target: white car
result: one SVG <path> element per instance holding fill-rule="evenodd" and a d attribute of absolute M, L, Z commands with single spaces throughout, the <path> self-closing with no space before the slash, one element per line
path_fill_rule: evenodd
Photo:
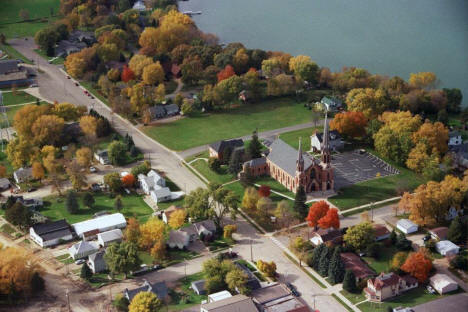
<path fill-rule="evenodd" d="M 75 261 L 76 266 L 77 265 L 80 265 L 86 262 L 85 261 L 84 259 L 79 259 Z"/>
<path fill-rule="evenodd" d="M 92 167 L 89 168 L 90 172 L 93 173 L 97 172 L 97 168 L 92 166 Z"/>
<path fill-rule="evenodd" d="M 426 287 L 429 293 L 433 294 L 437 293 L 436 292 L 432 286 L 429 285 Z"/>

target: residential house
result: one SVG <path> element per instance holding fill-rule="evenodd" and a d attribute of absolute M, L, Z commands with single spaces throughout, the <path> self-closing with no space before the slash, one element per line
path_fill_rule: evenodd
<path fill-rule="evenodd" d="M 246 286 L 251 290 L 255 290 L 261 288 L 260 282 L 259 281 L 255 275 L 253 274 L 251 270 L 250 270 L 243 264 L 236 262 L 235 265 L 244 272 L 247 276 L 247 281 Z"/>
<path fill-rule="evenodd" d="M 69 241 L 73 239 L 73 235 L 71 231 L 70 226 L 65 219 L 41 224 L 36 224 L 30 227 L 30 237 L 32 241 L 33 241 L 43 248 L 53 246 L 58 244 L 62 241 Z"/>
<path fill-rule="evenodd" d="M 105 250 L 101 250 L 88 256 L 88 260 L 87 263 L 90 269 L 93 273 L 94 274 L 102 272 L 107 270 L 107 265 L 104 259 Z"/>
<path fill-rule="evenodd" d="M 331 150 L 342 150 L 344 147 L 344 142 L 341 136 L 336 130 L 333 130 L 329 132 L 329 146 Z M 323 133 L 318 133 L 317 131 L 310 137 L 311 143 L 311 149 L 315 152 L 321 152 L 323 145 Z"/>
<path fill-rule="evenodd" d="M 311 310 L 301 301 L 292 295 L 290 290 L 283 284 L 279 283 L 273 283 L 266 286 L 252 291 L 250 295 L 257 306 L 264 312 L 310 312 Z"/>
<path fill-rule="evenodd" d="M 95 242 L 81 241 L 80 242 L 73 245 L 69 248 L 68 247 L 68 251 L 71 257 L 75 260 L 84 258 L 92 254 L 97 252 L 99 249 L 99 247 Z"/>
<path fill-rule="evenodd" d="M 462 137 L 460 132 L 456 131 L 450 131 L 449 134 L 449 139 L 448 146 L 457 146 L 462 144 L 463 142 Z"/>
<path fill-rule="evenodd" d="M 148 111 L 151 117 L 151 120 L 164 118 L 166 116 L 166 112 L 163 106 L 161 105 L 156 105 L 151 107 L 150 108 L 149 106 Z"/>
<path fill-rule="evenodd" d="M 146 11 L 146 7 L 143 1 L 141 0 L 139 0 L 135 2 L 132 9 L 135 10 L 139 11 L 141 12 Z"/>
<path fill-rule="evenodd" d="M 200 312 L 259 312 L 253 301 L 248 297 L 244 295 L 238 294 L 240 295 L 233 296 L 228 298 L 213 302 L 202 304 L 200 308 Z"/>
<path fill-rule="evenodd" d="M 101 164 L 103 165 L 107 165 L 111 163 L 110 162 L 108 155 L 108 151 L 106 150 L 98 150 L 94 155 L 95 159 Z"/>
<path fill-rule="evenodd" d="M 313 245 L 317 246 L 323 243 L 330 243 L 334 245 L 338 245 L 342 243 L 343 234 L 342 234 L 341 230 L 332 228 L 327 228 L 329 229 L 320 229 L 312 233 L 310 240 Z"/>
<path fill-rule="evenodd" d="M 24 206 L 30 208 L 30 210 L 35 210 L 43 206 L 43 200 L 40 198 L 24 198 L 21 196 L 19 200 Z"/>
<path fill-rule="evenodd" d="M 225 290 L 222 291 L 214 293 L 208 295 L 208 299 L 207 297 L 208 302 L 214 302 L 226 299 L 232 297 L 232 295 L 229 291 Z"/>
<path fill-rule="evenodd" d="M 168 239 L 167 239 L 166 243 L 169 247 L 170 248 L 177 248 L 181 250 L 182 250 L 188 247 L 190 243 L 190 235 L 186 232 L 179 230 L 171 230 L 169 233 Z"/>
<path fill-rule="evenodd" d="M 370 268 L 368 266 L 359 256 L 354 253 L 350 252 L 340 253 L 341 258 L 346 270 L 351 270 L 355 276 L 357 281 L 364 280 L 376 276 L 376 273 Z"/>
<path fill-rule="evenodd" d="M 32 179 L 33 178 L 32 173 L 32 168 L 19 168 L 18 170 L 14 171 L 13 176 L 16 183 L 21 183 L 26 182 Z"/>
<path fill-rule="evenodd" d="M 10 183 L 9 179 L 5 178 L 0 178 L 0 190 L 3 191 L 9 189 L 11 187 L 11 183 Z"/>
<path fill-rule="evenodd" d="M 391 233 L 384 224 L 375 224 L 373 225 L 374 229 L 375 241 L 380 241 L 385 240 L 389 238 Z"/>
<path fill-rule="evenodd" d="M 151 189 L 150 196 L 155 203 L 165 202 L 171 200 L 172 193 L 168 187 L 164 187 L 160 188 L 156 188 L 152 190 Z"/>
<path fill-rule="evenodd" d="M 408 275 L 400 276 L 392 272 L 390 273 L 382 273 L 378 276 L 372 279 L 368 279 L 367 286 L 364 290 L 364 292 L 368 300 L 372 301 L 376 301 L 380 302 L 399 295 L 411 289 L 416 288 L 418 284 L 417 280 L 413 277 Z"/>
<path fill-rule="evenodd" d="M 216 231 L 216 227 L 215 223 L 211 220 L 206 220 L 198 222 L 197 222 L 186 227 L 180 229 L 180 231 L 186 232 L 189 236 L 190 237 L 190 241 L 193 241 L 202 235 L 204 236 L 213 235 L 214 235 Z"/>
<path fill-rule="evenodd" d="M 124 216 L 120 213 L 114 213 L 116 214 L 105 215 L 92 219 L 73 224 L 72 226 L 77 235 L 81 237 L 88 232 L 97 231 L 96 235 L 103 232 L 109 231 L 115 229 L 122 229 L 126 227 L 126 221 Z"/>
<path fill-rule="evenodd" d="M 198 280 L 191 283 L 191 287 L 194 291 L 196 294 L 201 295 L 205 295 L 206 293 L 205 284 L 206 282 L 203 278 L 202 280 Z"/>
<path fill-rule="evenodd" d="M 179 210 L 183 210 L 183 208 L 177 206 L 171 205 L 171 206 L 162 212 L 162 219 L 164 223 L 168 224 L 170 217 L 173 213 Z"/>
<path fill-rule="evenodd" d="M 242 148 L 244 147 L 244 143 L 242 139 L 233 139 L 229 140 L 224 140 L 218 141 L 209 145 L 209 153 L 210 157 L 218 158 L 221 162 L 225 161 L 229 161 L 227 160 L 224 159 L 226 149 L 227 150 L 231 151 L 231 152 L 237 148 Z"/>
<path fill-rule="evenodd" d="M 17 60 L 0 60 L 0 88 L 9 88 L 13 86 L 23 86 L 32 84 L 35 80 L 31 77 L 35 74 L 31 70 L 25 67 L 21 66 Z"/>
<path fill-rule="evenodd" d="M 323 97 L 320 103 L 326 107 L 328 111 L 335 111 L 339 110 L 343 107 L 343 103 L 339 98 L 333 97 Z"/>
<path fill-rule="evenodd" d="M 100 246 L 105 247 L 106 247 L 113 243 L 121 242 L 123 238 L 123 234 L 120 228 L 108 231 L 97 234 L 97 239 Z"/>
<path fill-rule="evenodd" d="M 459 252 L 460 247 L 448 240 L 443 240 L 441 241 L 440 241 L 435 244 L 435 248 L 437 252 L 444 256 L 450 256 L 458 254 Z"/>
<path fill-rule="evenodd" d="M 155 294 L 158 298 L 159 300 L 164 301 L 168 301 L 169 299 L 168 290 L 166 285 L 164 281 L 162 282 L 150 283 L 146 280 L 145 279 L 142 285 L 143 286 L 131 290 L 125 289 L 123 293 L 124 297 L 125 297 L 131 302 L 132 300 L 138 293 L 143 292 L 151 292 Z"/>
<path fill-rule="evenodd" d="M 448 232 L 448 227 L 439 227 L 429 230 L 429 234 L 430 234 L 432 239 L 439 240 L 439 241 L 444 240 L 446 240 Z"/>
<path fill-rule="evenodd" d="M 177 104 L 167 104 L 169 105 L 165 105 L 164 107 L 167 116 L 174 116 L 178 114 L 179 112 L 179 108 Z"/>
<path fill-rule="evenodd" d="M 442 295 L 446 293 L 454 291 L 458 289 L 458 284 L 451 278 L 447 275 L 438 273 L 436 274 L 430 278 L 430 284 L 438 293 Z"/>
<path fill-rule="evenodd" d="M 161 188 L 166 186 L 166 182 L 164 178 L 159 175 L 156 171 L 152 170 L 150 170 L 147 175 L 141 174 L 138 175 L 138 180 L 140 184 L 140 186 L 145 193 L 149 195 L 151 191 L 152 190 L 156 188 Z"/>
<path fill-rule="evenodd" d="M 410 234 L 418 231 L 418 225 L 407 219 L 401 219 L 397 221 L 397 229 L 404 233 L 405 234 Z"/>
<path fill-rule="evenodd" d="M 55 49 L 55 55 L 61 57 L 66 58 L 69 54 L 78 52 L 87 47 L 93 45 L 96 41 L 96 39 L 93 32 L 79 31 L 81 30 L 76 30 L 71 32 L 66 40 L 62 40 L 58 42 L 57 46 Z"/>

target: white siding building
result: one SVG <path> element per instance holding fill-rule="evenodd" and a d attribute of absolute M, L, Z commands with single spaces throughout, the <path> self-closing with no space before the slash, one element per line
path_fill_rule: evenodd
<path fill-rule="evenodd" d="M 106 215 L 78 223 L 72 224 L 72 226 L 78 236 L 82 237 L 84 233 L 93 231 L 104 232 L 109 231 L 115 229 L 122 229 L 126 227 L 126 221 L 124 216 L 120 213 L 116 213 L 114 214 Z"/>
<path fill-rule="evenodd" d="M 40 246 L 44 248 L 45 247 L 53 246 L 58 244 L 62 241 L 69 241 L 73 239 L 72 233 L 69 225 L 65 219 L 42 224 L 37 224 L 31 227 L 30 228 L 30 239 Z"/>
<path fill-rule="evenodd" d="M 438 252 L 442 255 L 445 256 L 449 256 L 454 255 L 459 253 L 459 251 L 460 247 L 448 240 L 444 240 L 436 243 L 435 247 L 437 251 Z"/>
<path fill-rule="evenodd" d="M 430 285 L 441 295 L 458 289 L 458 285 L 455 281 L 445 274 L 438 274 L 440 273 L 436 274 L 430 278 Z"/>
<path fill-rule="evenodd" d="M 400 219 L 397 223 L 397 229 L 406 234 L 410 234 L 418 231 L 418 225 L 417 225 L 414 223 L 407 219 Z"/>
<path fill-rule="evenodd" d="M 80 242 L 75 244 L 71 246 L 68 250 L 69 253 L 71 257 L 75 260 L 84 258 L 92 254 L 96 253 L 99 249 L 99 246 L 94 242 L 82 241 Z"/>
<path fill-rule="evenodd" d="M 103 247 L 106 247 L 113 243 L 121 242 L 123 238 L 123 234 L 121 230 L 119 229 L 116 229 L 108 231 L 97 234 L 97 236 L 98 244 Z"/>

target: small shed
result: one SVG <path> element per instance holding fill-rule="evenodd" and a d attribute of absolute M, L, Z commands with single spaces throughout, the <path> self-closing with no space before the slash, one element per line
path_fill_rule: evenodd
<path fill-rule="evenodd" d="M 460 247 L 448 240 L 444 240 L 436 243 L 435 247 L 437 251 L 438 252 L 442 255 L 445 256 L 449 256 L 454 255 L 459 253 L 459 251 Z"/>
<path fill-rule="evenodd" d="M 205 285 L 205 281 L 203 278 L 202 280 L 198 280 L 191 283 L 191 287 L 194 291 L 196 294 L 201 295 L 205 295 L 206 293 Z"/>
<path fill-rule="evenodd" d="M 225 290 L 222 291 L 208 295 L 208 302 L 215 302 L 232 297 L 232 295 L 229 291 Z"/>
<path fill-rule="evenodd" d="M 440 273 L 436 274 L 430 278 L 430 284 L 438 293 L 442 295 L 443 294 L 454 291 L 458 289 L 458 284 L 451 278 L 448 275 L 444 274 L 438 274 Z"/>
<path fill-rule="evenodd" d="M 429 233 L 433 239 L 438 240 L 446 240 L 448 232 L 448 227 L 439 227 L 429 230 Z"/>
<path fill-rule="evenodd" d="M 100 246 L 106 247 L 113 243 L 120 242 L 121 242 L 123 238 L 123 234 L 121 230 L 119 229 L 116 229 L 108 231 L 97 234 L 97 236 L 98 242 Z"/>
<path fill-rule="evenodd" d="M 150 195 L 154 202 L 158 203 L 167 201 L 171 200 L 171 192 L 169 188 L 167 187 L 163 187 L 152 190 L 150 193 Z"/>
<path fill-rule="evenodd" d="M 400 219 L 397 223 L 397 229 L 406 234 L 410 234 L 418 231 L 418 225 L 407 219 Z"/>
<path fill-rule="evenodd" d="M 93 273 L 94 274 L 107 270 L 107 265 L 104 259 L 105 250 L 101 250 L 88 256 L 88 260 L 87 263 L 90 269 Z"/>

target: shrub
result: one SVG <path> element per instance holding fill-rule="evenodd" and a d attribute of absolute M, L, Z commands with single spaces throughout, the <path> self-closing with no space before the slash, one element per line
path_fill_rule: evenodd
<path fill-rule="evenodd" d="M 256 266 L 257 264 L 258 269 L 267 276 L 270 277 L 275 277 L 277 273 L 276 272 L 277 267 L 276 266 L 275 262 L 271 261 L 272 262 L 261 261 L 263 260 L 258 260 Z"/>
<path fill-rule="evenodd" d="M 463 270 L 467 270 L 468 268 L 468 259 L 464 257 L 461 255 L 456 255 L 450 262 L 450 264 L 453 268 Z"/>
<path fill-rule="evenodd" d="M 210 157 L 208 162 L 210 169 L 216 172 L 219 172 L 221 164 L 218 158 L 212 157 Z"/>
<path fill-rule="evenodd" d="M 223 237 L 226 238 L 232 239 L 232 234 L 237 231 L 237 226 L 233 224 L 229 224 L 229 225 L 224 226 L 223 231 Z"/>

